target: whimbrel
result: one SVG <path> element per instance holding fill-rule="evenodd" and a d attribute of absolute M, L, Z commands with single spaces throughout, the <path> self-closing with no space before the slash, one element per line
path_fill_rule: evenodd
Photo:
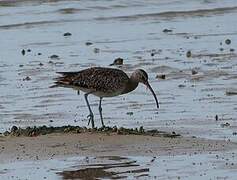
<path fill-rule="evenodd" d="M 111 97 L 120 95 L 128 93 L 136 89 L 139 83 L 142 83 L 146 85 L 154 96 L 156 102 L 157 108 L 159 108 L 159 104 L 156 96 L 153 90 L 148 81 L 148 76 L 146 72 L 142 69 L 138 69 L 133 72 L 129 78 L 126 73 L 121 70 L 112 68 L 95 67 L 91 68 L 76 72 L 56 72 L 63 76 L 56 78 L 55 85 L 50 87 L 55 87 L 59 86 L 72 88 L 76 90 L 85 92 L 84 96 L 89 110 L 89 115 L 87 116 L 89 119 L 88 126 L 91 122 L 93 129 L 94 127 L 94 116 L 89 103 L 88 98 L 88 94 L 92 94 L 100 98 L 99 105 L 99 112 L 102 125 L 104 127 L 102 112 L 102 105 L 101 107 L 102 98 L 107 97 Z"/>

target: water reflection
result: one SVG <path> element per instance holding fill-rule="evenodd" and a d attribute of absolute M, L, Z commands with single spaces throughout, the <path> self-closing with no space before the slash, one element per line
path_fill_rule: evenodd
<path fill-rule="evenodd" d="M 149 168 L 143 168 L 135 161 L 128 158 L 116 156 L 106 156 L 104 157 L 100 157 L 96 158 L 97 162 L 99 159 L 99 161 L 103 160 L 105 162 L 103 163 L 93 163 L 93 162 L 87 165 L 81 165 L 77 167 L 72 167 L 75 169 L 79 168 L 76 170 L 64 171 L 59 173 L 58 174 L 63 177 L 63 179 L 95 179 L 100 178 L 117 179 L 126 178 L 131 175 L 135 177 L 142 176 L 148 176 Z M 106 163 L 106 161 L 113 161 L 113 163 Z"/>

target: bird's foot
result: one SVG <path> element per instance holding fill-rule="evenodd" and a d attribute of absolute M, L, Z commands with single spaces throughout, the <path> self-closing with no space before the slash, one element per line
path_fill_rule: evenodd
<path fill-rule="evenodd" d="M 92 127 L 93 129 L 94 127 L 94 115 L 92 114 L 90 114 L 86 117 L 89 119 L 88 124 L 89 125 L 91 121 Z"/>

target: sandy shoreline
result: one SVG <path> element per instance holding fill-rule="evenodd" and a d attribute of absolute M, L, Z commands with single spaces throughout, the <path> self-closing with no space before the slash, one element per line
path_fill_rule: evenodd
<path fill-rule="evenodd" d="M 213 153 L 219 151 L 225 151 L 235 149 L 237 149 L 237 144 L 230 142 L 215 140 L 211 140 L 196 138 L 180 137 L 174 138 L 137 135 L 123 135 L 113 134 L 93 133 L 85 132 L 87 133 L 73 134 L 69 134 L 57 133 L 32 137 L 0 137 L 0 163 L 6 163 L 24 160 L 40 160 L 53 159 L 62 157 L 83 156 L 149 156 L 172 155 L 172 156 L 179 155 L 186 155 L 208 153 Z"/>

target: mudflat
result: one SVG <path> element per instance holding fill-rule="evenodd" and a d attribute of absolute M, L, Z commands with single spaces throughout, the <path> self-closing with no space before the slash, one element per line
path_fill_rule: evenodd
<path fill-rule="evenodd" d="M 104 133 L 86 132 L 84 133 L 75 134 L 67 133 L 56 133 L 31 137 L 14 137 L 12 136 L 0 137 L 0 163 L 15 162 L 21 160 L 41 160 L 58 158 L 62 157 L 89 156 L 141 156 L 180 155 L 196 154 L 209 153 L 217 151 L 225 151 L 237 148 L 237 144 L 230 142 L 218 140 L 208 140 L 199 138 L 183 137 L 177 137 L 175 138 L 139 135 L 120 135 L 113 133 Z"/>

